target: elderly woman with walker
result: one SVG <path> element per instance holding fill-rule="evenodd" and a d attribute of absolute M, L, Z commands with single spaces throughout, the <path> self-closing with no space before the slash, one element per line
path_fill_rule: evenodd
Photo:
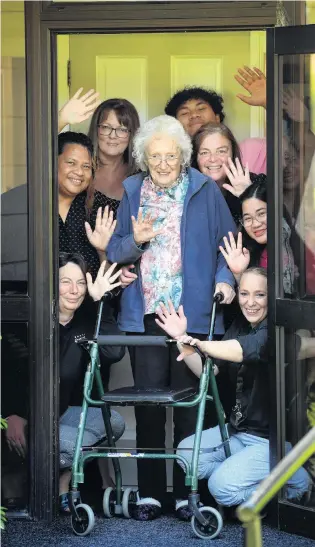
<path fill-rule="evenodd" d="M 149 336 L 163 335 L 163 331 L 156 323 L 156 311 L 160 302 L 167 303 L 170 299 L 180 314 L 183 306 L 188 320 L 188 333 L 205 340 L 209 331 L 211 307 L 214 294 L 222 292 L 224 304 L 229 304 L 234 298 L 234 279 L 222 255 L 218 250 L 224 236 L 235 227 L 230 211 L 218 187 L 210 178 L 189 167 L 192 150 L 191 141 L 180 123 L 174 118 L 163 115 L 146 122 L 135 136 L 133 152 L 141 173 L 127 178 L 124 183 L 125 192 L 117 216 L 117 226 L 107 249 L 108 259 L 121 265 L 133 265 L 135 281 L 123 290 L 118 321 L 120 329 L 128 334 L 142 333 Z M 192 388 L 199 384 L 195 376 L 187 367 L 180 366 L 177 360 L 178 351 L 175 345 L 154 348 L 146 347 L 132 347 L 130 352 L 135 388 Z M 138 460 L 138 497 L 133 517 L 139 520 L 151 520 L 159 516 L 166 491 L 166 473 L 165 460 Z M 162 450 L 165 445 L 165 407 L 153 406 L 135 406 L 137 428 L 137 446 L 150 449 L 158 447 Z M 183 439 L 194 432 L 196 420 L 196 408 L 180 408 L 174 408 L 174 448 Z M 188 503 L 183 471 L 175 464 L 173 472 L 173 490 L 176 515 L 187 521 L 191 515 Z M 222 314 L 217 315 L 215 334 L 223 335 Z"/>

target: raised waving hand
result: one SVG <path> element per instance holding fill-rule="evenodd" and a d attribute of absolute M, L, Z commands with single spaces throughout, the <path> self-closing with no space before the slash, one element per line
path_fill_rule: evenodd
<path fill-rule="evenodd" d="M 83 90 L 82 86 L 65 104 L 60 110 L 58 116 L 58 133 L 68 124 L 78 124 L 90 118 L 95 110 L 101 102 L 98 98 L 100 94 L 91 89 L 84 94 L 85 95 L 80 96 Z"/>
<path fill-rule="evenodd" d="M 134 238 L 136 245 L 141 245 L 149 241 L 162 233 L 163 233 L 163 228 L 157 229 L 159 230 L 154 230 L 154 223 L 157 218 L 152 218 L 150 214 L 148 214 L 144 217 L 141 209 L 139 209 L 138 217 L 137 219 L 133 216 L 131 217 L 133 229 Z"/>
<path fill-rule="evenodd" d="M 112 236 L 116 226 L 116 220 L 113 219 L 113 211 L 106 206 L 103 213 L 101 207 L 98 208 L 94 232 L 89 223 L 85 221 L 85 225 L 86 233 L 87 237 L 92 246 L 99 252 L 105 252 L 108 244 Z"/>
<path fill-rule="evenodd" d="M 186 333 L 187 325 L 187 319 L 185 315 L 184 316 L 183 306 L 179 306 L 178 311 L 175 310 L 173 303 L 169 299 L 168 304 L 168 308 L 161 302 L 159 303 L 159 307 L 157 308 L 156 313 L 159 319 L 155 319 L 156 323 L 172 338 L 176 339 L 180 337 Z"/>
<path fill-rule="evenodd" d="M 283 108 L 290 118 L 292 120 L 297 122 L 302 123 L 308 124 L 309 120 L 309 111 L 307 107 L 294 90 L 292 86 L 287 86 L 283 93 Z"/>
<path fill-rule="evenodd" d="M 237 241 L 236 242 L 232 232 L 229 232 L 229 241 L 227 237 L 223 237 L 225 248 L 221 246 L 219 248 L 225 259 L 230 269 L 234 276 L 238 281 L 243 272 L 248 268 L 250 260 L 250 254 L 248 250 L 243 245 L 241 232 L 238 233 Z"/>
<path fill-rule="evenodd" d="M 264 74 L 261 70 L 256 67 L 252 69 L 247 66 L 238 69 L 238 73 L 234 76 L 236 80 L 244 89 L 248 91 L 249 95 L 238 94 L 237 97 L 241 100 L 247 104 L 251 106 L 262 106 L 266 109 L 266 78 Z"/>
<path fill-rule="evenodd" d="M 116 281 L 121 274 L 121 270 L 115 273 L 114 273 L 117 263 L 112 264 L 106 272 L 107 262 L 103 261 L 100 267 L 96 278 L 94 282 L 90 273 L 86 274 L 87 283 L 88 291 L 90 295 L 94 301 L 98 301 L 108 292 L 112 290 L 121 285 L 121 281 Z"/>
<path fill-rule="evenodd" d="M 236 158 L 235 163 L 228 157 L 228 166 L 224 164 L 223 165 L 224 170 L 231 184 L 223 184 L 222 186 L 228 191 L 236 197 L 240 197 L 240 196 L 246 189 L 246 188 L 252 184 L 249 173 L 249 168 L 247 163 L 245 169 L 242 166 L 238 158 Z"/>

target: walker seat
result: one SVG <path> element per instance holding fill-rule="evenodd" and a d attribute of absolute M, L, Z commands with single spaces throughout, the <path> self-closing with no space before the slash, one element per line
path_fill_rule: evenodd
<path fill-rule="evenodd" d="M 105 403 L 117 406 L 152 405 L 172 405 L 177 402 L 191 398 L 196 395 L 195 389 L 191 387 L 168 390 L 161 388 L 139 388 L 132 386 L 121 388 L 105 393 L 102 399 Z"/>

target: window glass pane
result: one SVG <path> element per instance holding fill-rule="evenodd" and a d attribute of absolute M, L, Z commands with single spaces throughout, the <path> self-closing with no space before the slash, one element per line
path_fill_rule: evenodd
<path fill-rule="evenodd" d="M 282 131 L 282 155 L 279 170 L 283 193 L 282 246 L 282 257 L 281 264 L 283 280 L 283 293 L 289 298 L 314 298 L 315 294 L 315 54 L 310 55 L 294 55 L 284 56 L 282 60 L 281 89 L 281 95 L 283 111 Z"/>
<path fill-rule="evenodd" d="M 1 266 L 2 292 L 8 292 L 23 293 L 27 292 L 27 269 L 28 251 L 27 228 L 27 191 L 26 152 L 26 101 L 25 68 L 24 17 L 24 2 L 1 2 L 1 116 L 2 136 L 1 153 L 2 157 L 1 174 L 2 183 L 1 198 Z"/>
<path fill-rule="evenodd" d="M 285 331 L 285 377 L 286 399 L 286 436 L 287 448 L 296 444 L 306 433 L 311 427 L 315 426 L 315 331 L 304 329 L 298 329 L 297 331 Z M 313 455 L 295 477 L 283 493 L 287 500 L 315 509 L 315 455 Z"/>
<path fill-rule="evenodd" d="M 29 370 L 28 339 L 27 323 L 6 323 L 2 322 L 1 356 L 1 416 L 7 420 L 8 427 L 1 432 L 2 439 L 1 448 L 1 475 L 2 505 L 9 510 L 22 509 L 27 509 L 28 503 L 28 432 L 29 398 L 28 380 Z"/>

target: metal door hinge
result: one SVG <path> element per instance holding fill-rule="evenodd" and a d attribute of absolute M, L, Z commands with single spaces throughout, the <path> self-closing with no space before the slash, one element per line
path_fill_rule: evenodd
<path fill-rule="evenodd" d="M 67 62 L 67 84 L 70 89 L 71 86 L 71 62 L 69 59 Z"/>
<path fill-rule="evenodd" d="M 54 298 L 52 301 L 51 309 L 52 321 L 52 325 L 53 329 L 54 329 L 56 325 L 57 315 L 56 309 L 57 311 L 56 305 L 56 301 Z"/>

